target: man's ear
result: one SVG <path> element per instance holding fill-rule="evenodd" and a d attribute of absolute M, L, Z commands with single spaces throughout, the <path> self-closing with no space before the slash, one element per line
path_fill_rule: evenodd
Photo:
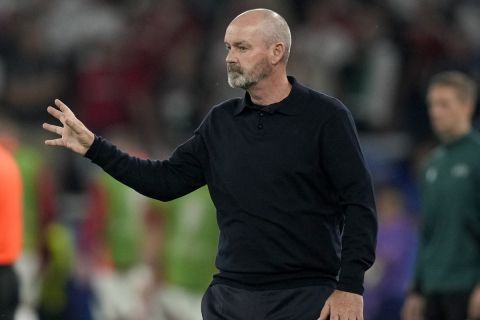
<path fill-rule="evenodd" d="M 272 51 L 271 60 L 270 62 L 274 65 L 275 65 L 282 61 L 285 53 L 285 47 L 283 43 L 281 42 L 276 43 L 272 44 Z"/>

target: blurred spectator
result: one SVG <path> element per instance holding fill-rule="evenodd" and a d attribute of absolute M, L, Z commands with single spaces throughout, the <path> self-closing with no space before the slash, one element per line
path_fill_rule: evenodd
<path fill-rule="evenodd" d="M 292 59 L 292 63 L 289 69 L 294 74 L 300 74 L 304 81 L 311 84 L 313 88 L 331 95 L 338 95 L 340 92 L 340 83 L 341 71 L 345 66 L 351 62 L 354 57 L 356 45 L 347 17 L 349 5 L 345 2 L 329 1 L 322 1 L 318 2 L 311 2 L 309 6 L 305 9 L 306 21 L 298 28 L 298 34 L 297 43 L 292 44 L 298 50 L 293 50 L 293 54 L 299 55 L 298 59 Z"/>
<path fill-rule="evenodd" d="M 91 282 L 92 295 L 90 303 L 96 319 L 112 320 L 121 319 L 133 319 L 138 320 L 147 319 L 147 302 L 144 295 L 153 279 L 152 266 L 146 263 L 142 248 L 148 244 L 144 242 L 146 215 L 152 203 L 131 189 L 120 183 L 99 169 L 92 178 L 90 196 L 96 195 L 91 198 L 89 215 L 85 218 L 79 241 L 79 251 L 84 258 L 93 262 L 90 266 L 90 275 L 85 275 L 87 281 Z M 130 152 L 140 157 L 144 156 L 140 143 L 127 130 L 118 128 L 109 130 L 109 138 Z"/>
<path fill-rule="evenodd" d="M 211 281 L 212 275 L 216 270 L 214 264 L 218 243 L 219 232 L 216 222 L 215 209 L 206 186 L 186 196 L 166 204 L 166 211 L 168 215 L 166 219 L 165 246 L 160 264 L 164 270 L 164 286 L 160 287 L 155 297 L 152 301 L 152 316 L 162 314 L 166 320 L 202 320 L 200 309 L 202 296 Z"/>
<path fill-rule="evenodd" d="M 50 320 L 71 319 L 74 315 L 69 304 L 72 301 L 68 299 L 68 288 L 71 279 L 74 249 L 73 242 L 67 228 L 59 224 L 51 223 L 45 231 L 46 237 L 46 252 L 48 255 L 48 260 L 43 268 L 41 285 L 38 308 L 39 320 Z"/>
<path fill-rule="evenodd" d="M 479 212 L 480 200 L 478 193 L 480 170 L 477 159 L 480 155 L 480 136 L 472 130 L 471 124 L 477 96 L 476 83 L 466 75 L 459 72 L 444 72 L 434 76 L 430 83 L 427 96 L 429 106 L 428 110 L 434 131 L 441 143 L 433 153 L 425 169 L 422 179 L 422 224 L 419 253 L 417 259 L 412 291 L 409 295 L 404 308 L 404 320 L 411 320 L 422 318 L 429 320 L 437 320 L 476 319 L 480 317 L 480 292 L 478 274 L 480 266 L 480 243 Z"/>
<path fill-rule="evenodd" d="M 401 190 L 391 185 L 385 185 L 377 188 L 377 208 L 379 223 L 379 230 L 377 246 L 377 257 L 374 265 L 366 276 L 365 307 L 366 319 L 373 320 L 382 320 L 386 319 L 393 320 L 400 319 L 400 313 L 411 275 L 415 256 L 416 238 L 415 225 L 412 219 L 412 215 L 408 213 L 405 200 Z"/>
<path fill-rule="evenodd" d="M 125 29 L 125 18 L 122 14 L 120 6 L 111 4 L 107 1 L 87 0 L 45 0 L 39 2 L 38 8 L 42 13 L 39 18 L 39 27 L 43 30 L 42 35 L 42 40 L 46 49 L 51 54 L 59 56 L 64 56 L 74 52 L 81 51 L 84 46 L 94 42 L 107 43 L 118 38 Z"/>
<path fill-rule="evenodd" d="M 54 182 L 50 171 L 46 164 L 48 158 L 39 152 L 37 142 L 33 145 L 30 141 L 32 133 L 28 130 L 21 131 L 18 125 L 10 119 L 4 116 L 0 116 L 0 145 L 6 146 L 13 154 L 19 167 L 21 175 L 23 188 L 23 216 L 22 220 L 23 224 L 22 254 L 17 261 L 16 268 L 19 274 L 20 286 L 20 297 L 21 303 L 19 311 L 20 316 L 30 319 L 33 315 L 38 296 L 38 279 L 42 254 L 45 248 L 45 226 L 49 224 L 54 217 L 56 197 Z"/>
<path fill-rule="evenodd" d="M 394 101 L 400 76 L 400 55 L 392 37 L 392 18 L 389 12 L 378 7 L 371 7 L 364 5 L 359 5 L 352 13 L 351 33 L 355 40 L 356 49 L 351 60 L 341 71 L 342 94 L 345 98 L 345 102 L 353 112 L 357 123 L 365 129 L 388 129 L 393 119 Z"/>
<path fill-rule="evenodd" d="M 10 152 L 4 146 L 0 144 L 0 319 L 13 320 L 17 308 L 19 303 L 19 282 L 17 274 L 13 266 L 21 254 L 22 240 L 22 182 L 19 168 Z"/>
<path fill-rule="evenodd" d="M 31 8 L 13 19 L 14 23 L 9 38 L 7 33 L 5 41 L 5 51 L 0 53 L 0 58 L 3 62 L 5 75 L 5 82 L 2 100 L 4 101 L 3 110 L 22 123 L 38 122 L 45 118 L 43 105 L 48 104 L 52 96 L 63 94 L 67 84 L 67 80 L 64 73 L 62 62 L 47 52 L 41 37 L 41 30 L 38 24 L 38 18 L 35 14 L 35 8 Z"/>

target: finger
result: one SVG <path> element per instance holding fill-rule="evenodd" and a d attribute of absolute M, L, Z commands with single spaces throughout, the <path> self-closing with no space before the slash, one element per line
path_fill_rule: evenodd
<path fill-rule="evenodd" d="M 64 118 L 64 114 L 62 112 L 55 108 L 51 106 L 50 105 L 47 109 L 47 112 L 54 117 L 62 122 L 64 121 L 62 121 Z"/>
<path fill-rule="evenodd" d="M 68 125 L 76 134 L 80 134 L 83 132 L 83 128 L 80 123 L 81 122 L 76 119 L 75 121 L 71 119 L 66 119 L 66 125 Z"/>
<path fill-rule="evenodd" d="M 55 99 L 55 104 L 62 112 L 66 113 L 70 113 L 72 112 L 68 106 L 59 99 Z"/>
<path fill-rule="evenodd" d="M 42 126 L 44 129 L 53 133 L 55 133 L 62 136 L 63 128 L 59 126 L 53 125 L 46 123 L 45 122 Z"/>
<path fill-rule="evenodd" d="M 326 304 L 325 304 L 321 311 L 320 315 L 318 319 L 319 320 L 329 320 L 330 310 L 328 303 Z"/>
<path fill-rule="evenodd" d="M 60 137 L 59 139 L 46 140 L 45 143 L 46 145 L 55 146 L 65 146 L 63 141 Z"/>

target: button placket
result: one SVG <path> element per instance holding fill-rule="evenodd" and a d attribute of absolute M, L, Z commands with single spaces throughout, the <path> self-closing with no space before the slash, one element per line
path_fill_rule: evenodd
<path fill-rule="evenodd" d="M 262 111 L 257 111 L 257 116 L 258 120 L 257 127 L 258 130 L 262 130 L 264 126 L 263 122 L 264 116 L 264 112 Z"/>

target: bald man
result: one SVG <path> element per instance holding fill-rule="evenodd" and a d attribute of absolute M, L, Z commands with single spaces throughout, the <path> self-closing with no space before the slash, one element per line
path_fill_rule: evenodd
<path fill-rule="evenodd" d="M 59 138 L 45 141 L 47 145 L 66 147 L 88 158 L 115 178 L 147 196 L 164 201 L 180 197 L 206 184 L 216 208 L 220 235 L 216 265 L 218 269 L 202 300 L 202 315 L 205 320 L 234 319 L 331 319 L 348 320 L 363 319 L 363 275 L 373 262 L 377 225 L 371 179 L 363 158 L 350 112 L 336 99 L 309 89 L 287 75 L 286 70 L 291 44 L 290 30 L 285 20 L 275 12 L 263 8 L 242 13 L 231 22 L 226 31 L 224 42 L 227 50 L 226 62 L 229 85 L 246 91 L 244 97 L 228 100 L 212 108 L 191 138 L 178 147 L 168 160 L 141 160 L 122 152 L 109 142 L 89 131 L 62 101 L 55 100 L 56 108 L 48 106 L 48 112 L 62 122 L 62 126 L 43 124 L 46 130 L 59 134 Z"/>

